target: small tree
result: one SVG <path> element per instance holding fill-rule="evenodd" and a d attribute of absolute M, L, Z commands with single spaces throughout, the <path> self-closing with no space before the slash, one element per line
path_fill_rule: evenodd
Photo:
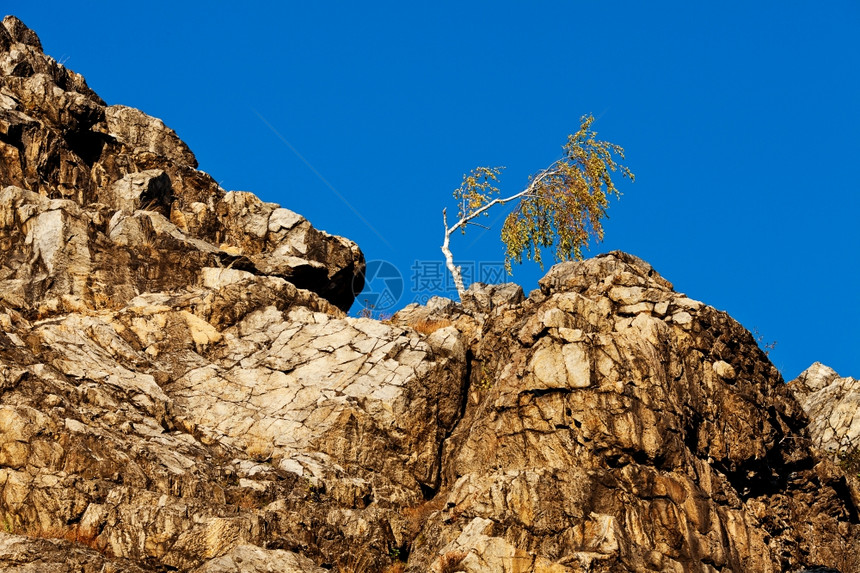
<path fill-rule="evenodd" d="M 609 195 L 621 195 L 611 178 L 611 173 L 620 170 L 623 176 L 634 180 L 634 175 L 628 168 L 615 162 L 614 155 L 624 159 L 623 149 L 615 144 L 595 139 L 597 133 L 592 130 L 593 115 L 582 116 L 579 130 L 568 138 L 562 157 L 531 177 L 526 188 L 508 197 L 499 197 L 500 191 L 495 185 L 503 169 L 499 167 L 478 167 L 463 177 L 463 181 L 453 194 L 458 203 L 458 220 L 449 228 L 446 209 L 442 211 L 445 230 L 442 251 L 461 300 L 465 293 L 460 266 L 456 266 L 449 246 L 451 235 L 457 230 L 464 234 L 469 224 L 477 224 L 473 220 L 482 215 L 487 216 L 489 208 L 514 201 L 520 201 L 503 223 L 501 237 L 505 247 L 505 269 L 511 274 L 511 261 L 522 263 L 523 255 L 543 266 L 541 249 L 555 245 L 554 258 L 558 261 L 582 258 L 583 248 L 588 246 L 589 238 L 594 236 L 599 242 L 604 237 L 601 219 L 605 216 Z"/>

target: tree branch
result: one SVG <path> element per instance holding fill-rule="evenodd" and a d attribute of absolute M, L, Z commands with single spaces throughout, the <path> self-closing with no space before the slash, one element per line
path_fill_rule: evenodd
<path fill-rule="evenodd" d="M 448 228 L 446 209 L 443 209 L 443 225 L 445 229 L 443 244 L 441 248 L 446 260 L 446 266 L 451 274 L 461 302 L 465 295 L 465 289 L 462 278 L 461 268 L 454 264 L 453 255 L 450 250 L 450 238 L 452 233 L 466 224 L 471 224 L 485 227 L 471 221 L 496 205 L 504 204 L 523 197 L 531 195 L 537 184 L 549 175 L 557 172 L 553 169 L 562 160 L 557 160 L 535 177 L 525 189 L 509 197 L 494 199 L 475 211 L 467 214 L 460 219 L 452 226 Z"/>

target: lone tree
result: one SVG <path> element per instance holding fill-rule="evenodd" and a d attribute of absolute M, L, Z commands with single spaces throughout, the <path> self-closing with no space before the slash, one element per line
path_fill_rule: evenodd
<path fill-rule="evenodd" d="M 594 120 L 592 115 L 582 116 L 579 130 L 568 137 L 562 157 L 529 178 L 526 188 L 508 197 L 500 197 L 500 190 L 496 186 L 503 167 L 477 167 L 463 177 L 463 181 L 453 194 L 458 204 L 458 220 L 449 227 L 446 210 L 443 208 L 444 240 L 441 248 L 461 300 L 465 293 L 460 266 L 455 265 L 449 245 L 452 234 L 459 229 L 464 235 L 468 224 L 479 225 L 472 220 L 487 215 L 490 208 L 514 201 L 520 201 L 503 223 L 501 235 L 505 248 L 505 269 L 511 274 L 511 261 L 522 263 L 523 255 L 543 266 L 541 249 L 555 245 L 554 256 L 556 261 L 582 259 L 582 249 L 588 246 L 589 238 L 594 236 L 599 242 L 604 237 L 601 219 L 605 216 L 609 195 L 621 196 L 611 177 L 611 173 L 619 170 L 624 177 L 635 178 L 631 170 L 612 159 L 616 155 L 624 159 L 623 147 L 596 139 L 597 133 L 590 128 Z"/>

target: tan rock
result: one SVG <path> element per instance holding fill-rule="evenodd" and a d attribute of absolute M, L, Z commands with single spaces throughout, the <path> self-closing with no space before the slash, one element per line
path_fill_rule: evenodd
<path fill-rule="evenodd" d="M 519 320 L 488 322 L 474 351 L 497 382 L 468 402 L 463 418 L 446 444 L 444 460 L 445 510 L 429 517 L 422 534 L 425 545 L 413 549 L 408 570 L 416 572 L 439 566 L 444 555 L 457 551 L 466 570 L 504 570 L 504 562 L 523 549 L 527 571 L 539 570 L 538 561 L 573 571 L 707 570 L 778 571 L 826 562 L 843 570 L 856 570 L 857 525 L 849 525 L 852 501 L 842 493 L 799 433 L 790 428 L 802 426 L 803 415 L 749 333 L 723 313 L 677 295 L 651 269 L 634 258 L 611 254 L 592 260 L 555 267 L 542 282 L 546 290 L 522 305 Z M 647 297 L 673 310 L 671 322 L 643 312 L 627 318 L 595 311 L 628 297 Z M 810 460 L 808 471 L 760 462 L 774 457 Z M 570 314 L 577 329 L 547 327 L 545 317 L 561 317 L 557 310 Z M 811 479 L 829 484 L 809 498 L 803 489 Z M 715 353 L 724 353 L 729 340 L 737 349 L 730 363 Z M 831 503 L 847 508 L 841 519 L 823 505 Z M 817 525 L 796 528 L 798 512 Z M 581 384 L 571 384 L 571 372 L 580 372 Z M 512 340 L 510 324 L 518 325 L 519 336 Z M 776 419 L 767 410 L 782 412 Z"/>
<path fill-rule="evenodd" d="M 135 109 L 105 105 L 80 77 L 43 54 L 36 35 L 9 16 L 0 29 L 0 424 L 0 570 L 105 573 L 109 571 L 409 571 L 800 571 L 813 566 L 860 572 L 858 497 L 848 477 L 808 442 L 852 439 L 851 383 L 817 367 L 792 386 L 808 407 L 813 426 L 749 333 L 729 316 L 679 293 L 642 259 L 620 252 L 554 266 L 527 300 L 516 285 L 473 285 L 463 304 L 440 298 L 408 307 L 386 322 L 345 316 L 361 280 L 363 257 L 354 242 L 319 231 L 299 215 L 244 192 L 224 192 L 210 176 L 196 170 L 194 156 L 169 127 Z"/>
<path fill-rule="evenodd" d="M 276 571 L 280 573 L 324 573 L 326 570 L 316 566 L 311 560 L 291 552 L 280 550 L 267 550 L 251 545 L 240 545 L 226 555 L 210 561 L 196 569 L 192 573 L 256 573 L 262 571 Z"/>
<path fill-rule="evenodd" d="M 277 205 L 265 204 L 249 193 L 225 193 L 210 176 L 197 170 L 194 155 L 170 127 L 138 110 L 120 105 L 106 106 L 81 77 L 40 52 L 38 41 L 23 43 L 13 38 L 37 37 L 18 20 L 10 17 L 6 25 L 22 30 L 17 36 L 6 33 L 0 45 L 0 127 L 6 135 L 0 147 L 0 188 L 13 185 L 18 191 L 4 191 L 0 206 L 0 224 L 5 236 L 0 255 L 0 289 L 6 302 L 26 311 L 44 315 L 62 312 L 61 300 L 76 300 L 88 307 L 118 309 L 141 291 L 174 290 L 195 282 L 202 267 L 231 267 L 258 275 L 278 275 L 314 292 L 347 311 L 362 283 L 364 260 L 359 248 L 351 241 L 316 230 L 302 217 Z M 104 244 L 108 236 L 114 245 Z"/>
<path fill-rule="evenodd" d="M 721 378 L 728 380 L 734 380 L 737 375 L 734 369 L 731 365 L 726 362 L 722 360 L 717 360 L 719 361 L 714 362 L 713 367 L 714 372 Z"/>
<path fill-rule="evenodd" d="M 860 389 L 860 380 L 849 377 L 841 377 L 832 369 L 820 363 L 814 363 L 788 385 L 800 402 L 804 410 L 810 418 L 810 435 L 817 448 L 824 452 L 845 453 L 860 447 Z"/>

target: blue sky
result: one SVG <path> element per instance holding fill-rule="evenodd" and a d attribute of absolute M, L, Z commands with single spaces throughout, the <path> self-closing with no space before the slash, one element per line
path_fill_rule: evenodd
<path fill-rule="evenodd" d="M 249 190 L 307 216 L 316 227 L 356 240 L 369 260 L 386 260 L 401 272 L 404 289 L 392 310 L 432 293 L 416 282 L 429 283 L 441 262 L 442 212 L 464 172 L 478 165 L 506 165 L 502 191 L 519 191 L 528 176 L 558 158 L 566 135 L 577 128 L 580 115 L 593 113 L 600 136 L 624 147 L 637 183 L 621 182 L 623 197 L 610 205 L 604 243 L 591 247 L 591 255 L 618 248 L 642 257 L 689 296 L 726 311 L 768 342 L 778 342 L 770 357 L 788 380 L 817 360 L 845 375 L 860 376 L 860 187 L 856 174 L 860 142 L 860 9 L 857 1 L 809 2 L 486 2 L 380 3 L 221 2 L 73 3 L 6 0 L 2 6 L 37 31 L 47 52 L 81 74 L 107 102 L 133 106 L 162 119 L 190 145 L 201 165 L 226 189 Z M 502 258 L 498 221 L 489 232 L 476 228 L 452 240 L 454 255 L 491 271 Z M 515 267 L 513 280 L 532 290 L 543 272 L 532 263 Z"/>

